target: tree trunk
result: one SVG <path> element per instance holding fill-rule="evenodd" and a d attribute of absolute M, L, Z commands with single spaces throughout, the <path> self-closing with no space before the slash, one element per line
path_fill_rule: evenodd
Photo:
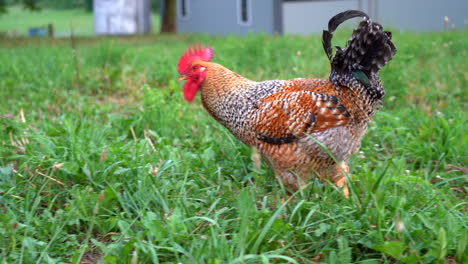
<path fill-rule="evenodd" d="M 175 33 L 176 31 L 176 0 L 163 0 L 161 4 L 161 14 L 162 18 L 161 25 L 161 33 Z"/>

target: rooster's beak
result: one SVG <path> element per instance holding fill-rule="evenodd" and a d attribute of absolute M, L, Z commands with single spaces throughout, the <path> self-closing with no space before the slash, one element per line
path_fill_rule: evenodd
<path fill-rule="evenodd" d="M 183 81 L 187 79 L 188 78 L 184 75 L 183 75 L 179 77 L 179 81 Z"/>

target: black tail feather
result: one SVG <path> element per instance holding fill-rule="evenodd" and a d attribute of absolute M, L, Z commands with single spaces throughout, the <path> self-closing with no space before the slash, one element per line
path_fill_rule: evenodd
<path fill-rule="evenodd" d="M 324 30 L 323 33 L 323 46 L 329 59 L 331 60 L 332 58 L 332 50 L 331 41 L 333 36 L 333 32 L 335 31 L 338 26 L 347 20 L 357 17 L 364 17 L 368 18 L 367 14 L 361 11 L 355 10 L 350 10 L 343 12 L 336 15 L 332 18 L 329 21 L 328 26 L 328 30 Z"/>
<path fill-rule="evenodd" d="M 361 22 L 358 28 L 354 30 L 353 34 L 347 44 L 342 56 L 343 58 L 342 65 L 340 65 L 339 57 L 333 60 L 332 65 L 336 66 L 343 66 L 343 71 L 358 70 L 363 71 L 370 79 L 372 74 L 376 74 L 396 53 L 396 49 L 391 40 L 391 33 L 383 31 L 383 27 L 379 24 L 368 20 L 366 20 Z"/>
<path fill-rule="evenodd" d="M 355 81 L 368 88 L 368 92 L 375 98 L 380 98 L 384 95 L 384 91 L 380 84 L 378 76 L 379 70 L 396 54 L 396 49 L 391 40 L 391 33 L 383 31 L 383 27 L 379 24 L 371 21 L 368 15 L 363 12 L 355 10 L 350 10 L 338 14 L 331 18 L 328 25 L 328 30 L 323 30 L 323 47 L 331 63 L 331 73 L 330 77 L 331 81 L 337 85 L 351 87 Z M 354 31 L 345 48 L 336 47 L 335 55 L 333 57 L 331 43 L 334 30 L 342 23 L 347 20 L 356 17 L 363 17 L 364 19 Z"/>

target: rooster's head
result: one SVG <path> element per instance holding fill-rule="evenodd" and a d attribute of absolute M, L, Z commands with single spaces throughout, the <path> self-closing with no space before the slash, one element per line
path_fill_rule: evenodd
<path fill-rule="evenodd" d="M 195 96 L 206 76 L 206 68 L 200 64 L 206 61 L 210 61 L 213 57 L 213 50 L 208 47 L 203 48 L 201 44 L 196 44 L 192 47 L 188 47 L 179 60 L 178 65 L 178 71 L 181 76 L 179 80 L 186 80 L 186 81 L 183 87 L 183 91 L 184 97 L 187 101 L 191 102 Z"/>

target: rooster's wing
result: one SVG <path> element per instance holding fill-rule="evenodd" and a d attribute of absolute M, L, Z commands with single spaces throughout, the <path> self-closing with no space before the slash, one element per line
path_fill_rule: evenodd
<path fill-rule="evenodd" d="M 350 115 L 345 107 L 339 101 L 335 96 L 323 93 L 318 93 L 305 90 L 298 90 L 294 91 L 285 91 L 275 93 L 259 101 L 255 117 L 251 122 L 252 127 L 257 138 L 262 141 L 270 144 L 277 145 L 285 144 L 293 142 L 312 133 L 322 131 L 348 123 L 350 119 Z"/>

